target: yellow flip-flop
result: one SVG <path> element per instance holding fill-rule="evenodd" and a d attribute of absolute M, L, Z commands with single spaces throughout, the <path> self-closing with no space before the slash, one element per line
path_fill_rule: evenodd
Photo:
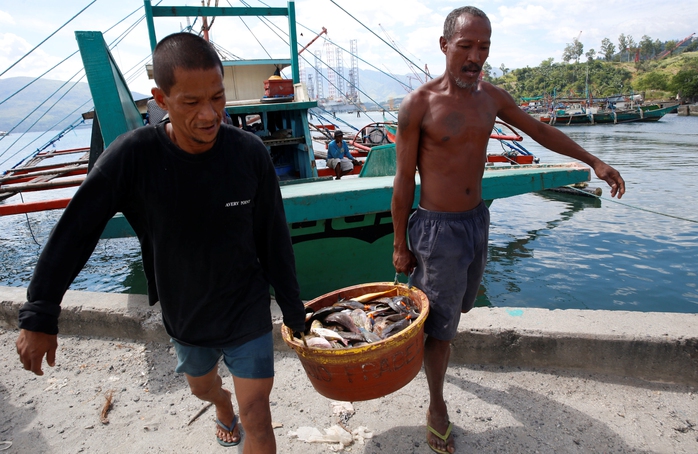
<path fill-rule="evenodd" d="M 428 434 L 430 432 L 446 443 L 447 443 L 452 430 L 453 425 L 450 421 L 447 430 L 445 434 L 441 434 L 433 428 L 427 424 L 427 443 L 430 449 L 435 452 L 441 454 L 450 454 L 448 450 L 444 450 L 438 449 L 434 447 L 429 443 L 429 439 Z"/>

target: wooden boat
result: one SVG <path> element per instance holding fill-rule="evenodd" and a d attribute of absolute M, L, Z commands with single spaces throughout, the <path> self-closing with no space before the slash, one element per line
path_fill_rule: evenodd
<path fill-rule="evenodd" d="M 395 136 L 397 129 L 397 122 L 374 122 L 362 127 L 353 137 L 349 144 L 352 147 L 358 150 L 365 155 L 375 146 L 395 143 Z"/>
<path fill-rule="evenodd" d="M 80 185 L 84 177 L 65 179 L 72 176 L 86 175 L 88 166 L 89 148 L 79 148 L 64 150 L 48 150 L 36 154 L 24 164 L 6 171 L 0 179 L 0 200 L 4 200 L 22 192 L 71 187 Z M 77 159 L 65 162 L 55 162 L 55 160 L 75 154 L 80 155 Z"/>
<path fill-rule="evenodd" d="M 366 137 L 361 142 L 371 144 L 365 147 L 366 153 L 374 146 L 389 143 L 396 143 L 397 127 L 397 122 L 382 122 L 378 123 L 372 123 L 364 127 L 357 136 Z M 488 165 L 492 165 L 496 163 L 505 163 L 515 165 L 523 165 L 536 163 L 539 161 L 532 154 L 522 147 L 510 146 L 509 149 L 500 154 L 487 154 L 487 161 Z M 519 142 L 523 140 L 522 136 L 508 124 L 497 120 L 490 138 L 502 142 Z M 357 148 L 356 139 L 350 144 Z M 359 152 L 355 156 L 363 156 Z"/>
<path fill-rule="evenodd" d="M 394 122 L 371 122 L 355 132 L 347 132 L 343 131 L 345 141 L 349 148 L 352 155 L 356 157 L 365 157 L 372 148 L 381 145 L 389 144 L 395 142 L 395 133 L 398 125 Z M 334 140 L 334 132 L 341 129 L 337 125 L 330 123 L 331 124 L 312 125 L 313 131 L 318 132 L 317 141 L 322 143 L 322 148 L 326 150 L 330 142 Z M 321 159 L 326 159 L 326 152 L 322 151 L 315 156 Z"/>
<path fill-rule="evenodd" d="M 285 8 L 257 8 L 182 6 L 152 6 L 150 0 L 144 0 L 144 7 L 152 49 L 157 44 L 154 17 L 286 16 L 289 24 L 289 59 L 223 61 L 228 115 L 240 119 L 242 128 L 251 115 L 259 115 L 263 130 L 259 131 L 276 167 L 295 254 L 298 276 L 303 299 L 308 300 L 336 289 L 362 283 L 392 280 L 395 274 L 392 262 L 393 229 L 390 209 L 395 169 L 395 143 L 374 146 L 368 153 L 357 177 L 335 180 L 319 175 L 313 149 L 307 111 L 318 104 L 301 96 L 270 102 L 264 99 L 264 81 L 279 67 L 291 67 L 293 89 L 300 87 L 297 49 L 294 2 L 290 0 Z M 124 78 L 101 33 L 96 31 L 77 31 L 76 36 L 95 107 L 90 160 L 94 159 L 119 135 L 143 125 L 143 115 L 132 100 Z M 590 169 L 577 164 L 561 165 L 495 166 L 486 168 L 482 186 L 484 199 L 491 200 L 589 180 Z M 107 239 L 135 234 L 122 215 L 117 214 L 108 224 L 102 236 Z M 282 134 L 274 135 L 269 131 L 271 124 L 283 124 Z M 18 204 L 11 208 L 17 213 L 36 209 Z M 419 175 L 414 207 L 419 203 Z M 328 269 L 343 270 L 339 273 L 327 273 Z M 64 207 L 69 199 L 61 199 Z"/>
<path fill-rule="evenodd" d="M 674 105 L 665 107 L 653 106 L 638 107 L 622 110 L 601 110 L 594 112 L 571 114 L 548 114 L 539 116 L 540 121 L 556 126 L 585 125 L 626 123 L 631 122 L 643 122 L 658 121 L 665 115 L 676 109 Z"/>

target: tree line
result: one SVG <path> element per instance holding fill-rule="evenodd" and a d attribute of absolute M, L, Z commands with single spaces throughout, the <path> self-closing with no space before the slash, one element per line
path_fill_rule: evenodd
<path fill-rule="evenodd" d="M 654 97 L 674 97 L 678 94 L 681 99 L 694 100 L 698 97 L 698 55 L 685 53 L 698 49 L 698 40 L 694 40 L 688 45 L 681 48 L 682 55 L 672 71 L 668 71 L 666 59 L 655 59 L 664 52 L 670 54 L 677 51 L 677 41 L 670 41 L 663 43 L 646 35 L 637 44 L 632 37 L 621 34 L 618 39 L 618 44 L 622 51 L 616 53 L 616 47 L 608 38 L 604 38 L 598 58 L 595 50 L 591 49 L 585 54 L 583 45 L 576 39 L 566 47 L 562 63 L 555 63 L 553 58 L 546 59 L 538 66 L 533 68 L 529 67 L 511 70 L 503 64 L 498 68 L 503 75 L 495 77 L 491 66 L 487 62 L 483 68 L 483 78 L 506 89 L 517 99 L 541 96 L 562 97 L 603 97 L 621 94 L 627 94 L 632 91 L 639 92 L 654 91 Z M 586 61 L 579 62 L 583 54 L 587 57 Z M 635 61 L 635 54 L 640 57 Z M 634 63 L 628 64 L 631 58 Z"/>
<path fill-rule="evenodd" d="M 623 61 L 624 55 L 629 61 L 637 56 L 639 60 L 647 60 L 656 58 L 664 52 L 666 52 L 670 55 L 677 50 L 679 41 L 673 40 L 662 42 L 658 39 L 653 39 L 647 35 L 643 35 L 640 41 L 636 43 L 632 36 L 621 33 L 618 38 L 618 53 L 616 53 L 616 46 L 608 37 L 602 40 L 599 53 L 592 47 L 588 52 L 584 53 L 584 47 L 578 38 L 574 38 L 572 43 L 568 43 L 564 49 L 562 58 L 567 64 L 574 59 L 578 64 L 580 57 L 584 54 L 589 61 L 599 57 L 607 61 Z M 693 40 L 683 51 L 694 51 L 698 49 L 698 40 Z"/>

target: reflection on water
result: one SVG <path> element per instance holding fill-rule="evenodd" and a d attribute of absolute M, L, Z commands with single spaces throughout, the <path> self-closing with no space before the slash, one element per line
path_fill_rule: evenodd
<path fill-rule="evenodd" d="M 523 234 L 517 233 L 513 238 L 505 239 L 504 243 L 500 245 L 500 237 L 506 237 L 506 234 L 502 235 L 498 223 L 492 220 L 490 247 L 488 253 L 488 268 L 476 302 L 476 306 L 492 306 L 487 290 L 500 287 L 506 289 L 506 294 L 519 293 L 523 292 L 519 282 L 528 280 L 530 272 L 535 270 L 526 261 L 534 258 L 535 243 L 538 237 L 548 235 L 550 231 L 571 218 L 577 212 L 585 208 L 601 208 L 601 200 L 595 197 L 584 196 L 544 191 L 531 195 L 545 200 L 560 202 L 562 209 L 555 218 L 546 220 L 542 226 L 528 230 Z M 493 216 L 500 211 L 495 207 L 491 208 Z M 511 216 L 515 214 L 507 210 L 507 215 Z M 524 268 L 529 273 L 522 273 Z M 497 205 L 502 201 L 496 201 Z"/>
<path fill-rule="evenodd" d="M 621 171 L 627 183 L 627 192 L 620 203 L 609 199 L 607 184 L 593 177 L 590 185 L 605 190 L 601 200 L 555 193 L 528 194 L 494 201 L 491 207 L 489 262 L 477 304 L 497 306 L 607 309 L 698 313 L 698 183 L 695 176 L 698 171 L 695 132 L 698 128 L 698 118 L 670 115 L 656 123 L 559 128 L 587 149 Z M 43 245 L 60 212 L 47 212 L 18 216 L 0 218 L 0 285 L 27 286 L 40 249 L 34 240 Z M 101 240 L 92 257 L 71 288 L 99 291 L 145 293 L 145 287 L 137 239 Z M 548 151 L 526 138 L 522 144 L 545 163 L 570 162 L 569 158 Z M 82 143 L 65 143 L 64 149 L 89 144 L 89 131 L 85 131 Z M 371 121 L 349 115 L 343 119 L 358 126 Z M 491 153 L 499 150 L 498 142 L 490 141 Z M 0 154 L 5 143 L 0 142 Z M 26 194 L 26 199 L 37 196 Z"/>

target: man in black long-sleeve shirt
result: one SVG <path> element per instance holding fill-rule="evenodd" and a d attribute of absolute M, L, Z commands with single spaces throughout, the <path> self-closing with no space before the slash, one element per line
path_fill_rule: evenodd
<path fill-rule="evenodd" d="M 175 371 L 184 373 L 194 395 L 216 405 L 218 443 L 229 447 L 241 441 L 230 393 L 224 389 L 216 367 L 222 355 L 233 376 L 240 417 L 246 428 L 245 452 L 265 453 L 276 451 L 269 401 L 273 380 L 273 353 L 269 285 L 273 286 L 287 326 L 298 332 L 304 329 L 304 310 L 296 278 L 294 258 L 277 177 L 267 151 L 259 137 L 221 123 L 225 102 L 221 62 L 210 44 L 195 35 L 183 33 L 168 36 L 159 43 L 152 56 L 156 86 L 152 92 L 157 103 L 169 113 L 169 122 L 144 127 L 118 137 L 101 156 L 55 227 L 39 259 L 27 293 L 29 301 L 20 309 L 17 349 L 24 367 L 40 376 L 44 354 L 50 367 L 54 365 L 57 345 L 57 321 L 63 295 L 90 256 L 107 222 L 117 212 L 123 212 L 139 237 L 151 305 L 160 300 L 164 324 L 176 348 L 179 363 Z"/>

